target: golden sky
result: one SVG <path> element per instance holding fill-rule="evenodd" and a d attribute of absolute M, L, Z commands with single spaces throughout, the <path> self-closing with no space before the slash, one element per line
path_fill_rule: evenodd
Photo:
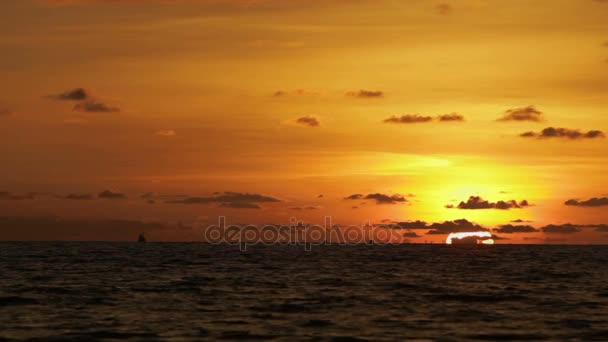
<path fill-rule="evenodd" d="M 114 219 L 206 225 L 225 215 L 231 223 L 286 223 L 291 218 L 321 224 L 326 215 L 339 224 L 388 223 L 422 220 L 429 223 L 466 219 L 491 230 L 505 224 L 533 226 L 537 233 L 497 233 L 507 243 L 608 243 L 608 61 L 608 0 L 457 1 L 327 0 L 190 0 L 6 0 L 0 3 L 0 216 L 29 218 L 53 215 L 62 219 Z M 194 239 L 198 231 L 166 227 L 157 237 L 168 240 Z M 442 241 L 446 237 L 417 228 L 411 242 Z M 78 232 L 55 235 L 51 230 L 31 238 L 96 238 Z M 15 237 L 9 224 L 0 227 L 0 240 Z M 109 235 L 109 239 L 133 239 L 129 233 Z"/>

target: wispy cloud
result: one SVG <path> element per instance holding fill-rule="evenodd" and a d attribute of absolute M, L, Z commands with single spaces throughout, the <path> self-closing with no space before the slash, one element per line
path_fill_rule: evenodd
<path fill-rule="evenodd" d="M 164 129 L 156 132 L 156 136 L 157 135 L 165 137 L 172 137 L 177 135 L 176 131 L 171 129 Z"/>
<path fill-rule="evenodd" d="M 530 105 L 530 106 L 520 108 L 516 108 L 507 110 L 501 118 L 497 119 L 497 121 L 507 122 L 508 121 L 526 121 L 539 122 L 544 121 L 544 115 L 541 111 L 537 110 L 534 106 Z"/>
<path fill-rule="evenodd" d="M 86 194 L 72 193 L 67 195 L 63 198 L 70 200 L 91 200 L 95 197 L 91 194 Z"/>
<path fill-rule="evenodd" d="M 103 113 L 120 112 L 120 109 L 117 107 L 113 107 L 101 102 L 90 100 L 89 100 L 76 104 L 73 108 L 74 111 L 85 112 L 99 113 Z"/>
<path fill-rule="evenodd" d="M 373 90 L 368 90 L 360 89 L 362 90 L 354 91 L 350 91 L 345 94 L 350 97 L 361 98 L 380 98 L 384 97 L 384 93 L 383 91 Z"/>
<path fill-rule="evenodd" d="M 50 97 L 58 100 L 73 101 L 82 101 L 88 99 L 89 99 L 90 95 L 88 91 L 86 89 L 82 88 L 73 88 L 75 89 L 68 90 L 62 93 L 55 95 L 51 95 Z"/>
<path fill-rule="evenodd" d="M 0 191 L 0 200 L 30 200 L 35 199 L 35 193 L 29 193 L 22 195 L 13 194 L 10 192 L 4 191 Z"/>
<path fill-rule="evenodd" d="M 423 123 L 429 122 L 433 120 L 433 118 L 429 116 L 422 116 L 418 114 L 405 114 L 407 115 L 396 116 L 392 116 L 384 120 L 384 123 L 404 124 Z"/>
<path fill-rule="evenodd" d="M 111 191 L 112 190 L 105 190 L 99 193 L 98 193 L 97 197 L 101 199 L 126 199 L 127 197 L 127 195 L 123 193 Z"/>
<path fill-rule="evenodd" d="M 260 209 L 259 203 L 272 203 L 281 202 L 281 200 L 273 197 L 260 194 L 256 194 L 233 192 L 225 192 L 223 193 L 217 193 L 212 196 L 200 197 L 188 197 L 166 201 L 165 203 L 182 204 L 218 204 L 223 207 L 238 209 Z"/>
<path fill-rule="evenodd" d="M 450 5 L 446 3 L 440 3 L 442 4 L 438 4 L 436 7 L 437 12 L 441 15 L 447 15 L 452 13 L 453 11 L 453 7 Z"/>
<path fill-rule="evenodd" d="M 297 119 L 296 118 L 296 123 L 302 125 L 309 127 L 318 127 L 320 126 L 320 122 L 316 117 L 312 116 L 304 116 Z"/>

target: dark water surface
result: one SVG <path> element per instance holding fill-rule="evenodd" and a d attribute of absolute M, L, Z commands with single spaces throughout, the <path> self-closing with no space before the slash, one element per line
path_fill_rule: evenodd
<path fill-rule="evenodd" d="M 309 253 L 301 246 L 254 246 L 242 253 L 237 247 L 186 243 L 0 243 L 0 340 L 135 340 L 326 340 L 330 341 L 437 340 L 591 340 L 608 341 L 608 246 L 500 246 L 468 247 L 428 245 L 315 246 Z"/>

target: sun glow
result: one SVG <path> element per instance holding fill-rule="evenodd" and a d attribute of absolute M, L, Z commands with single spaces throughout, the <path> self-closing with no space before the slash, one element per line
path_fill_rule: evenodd
<path fill-rule="evenodd" d="M 460 243 L 473 244 L 494 244 L 494 240 L 492 238 L 492 234 L 487 231 L 481 231 L 477 232 L 465 232 L 453 233 L 449 234 L 446 240 L 446 244 L 453 244 L 453 242 L 456 244 Z"/>

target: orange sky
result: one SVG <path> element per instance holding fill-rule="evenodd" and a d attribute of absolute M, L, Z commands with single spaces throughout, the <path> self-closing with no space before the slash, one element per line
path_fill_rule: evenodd
<path fill-rule="evenodd" d="M 584 226 L 608 224 L 608 106 L 608 2 L 595 0 L 492 1 L 476 0 L 433 1 L 335 0 L 217 0 L 213 1 L 9 0 L 0 5 L 0 216 L 37 217 L 50 214 L 65 219 L 121 219 L 206 226 L 223 214 L 232 223 L 286 223 L 292 217 L 318 224 L 328 215 L 341 225 L 422 220 L 429 223 L 465 219 L 491 229 L 520 218 L 537 229 L 553 224 L 575 223 L 579 232 L 496 233 L 511 242 L 608 243 L 608 229 Z M 197 230 L 187 232 L 177 229 L 164 231 L 158 238 L 170 240 L 192 239 Z M 495 202 L 524 199 L 531 205 L 497 210 Z M 425 235 L 426 230 L 416 230 L 420 236 L 410 242 L 443 241 L 446 235 Z M 278 202 L 228 195 L 227 199 L 216 193 L 262 194 Z M 469 196 L 479 196 L 489 203 L 466 209 Z M 0 239 L 14 238 L 11 226 L 0 226 Z M 404 199 L 383 201 L 369 194 L 402 195 Z M 78 238 L 78 234 L 62 236 L 40 232 L 42 238 Z M 98 196 L 104 189 L 123 196 Z M 205 198 L 201 203 L 188 204 L 187 198 Z M 363 195 L 357 200 L 344 199 L 354 194 Z M 128 233 L 111 237 L 133 239 Z"/>

